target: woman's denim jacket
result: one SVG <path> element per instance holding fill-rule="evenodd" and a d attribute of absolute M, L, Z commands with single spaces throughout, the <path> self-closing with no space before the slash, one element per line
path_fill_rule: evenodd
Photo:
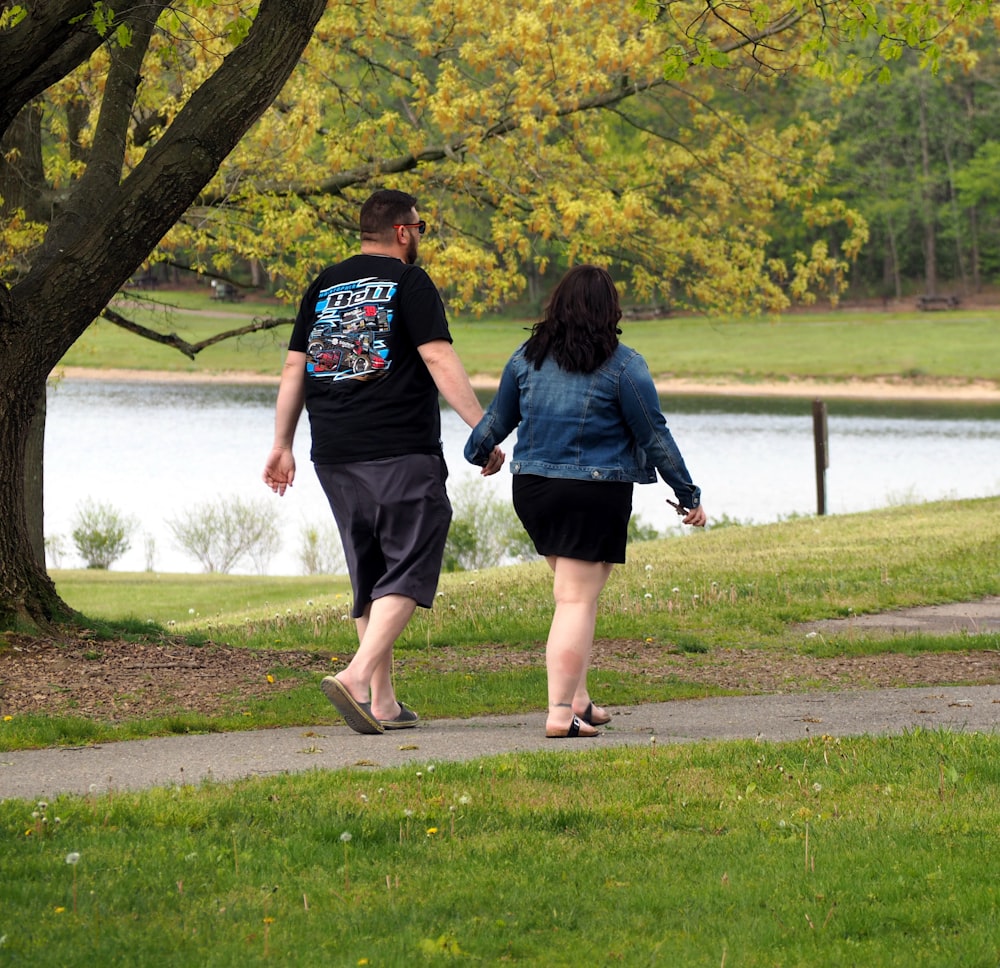
<path fill-rule="evenodd" d="M 583 480 L 655 483 L 657 469 L 685 509 L 699 507 L 701 490 L 694 484 L 660 410 L 658 396 L 644 357 L 620 343 L 613 354 L 591 374 L 565 372 L 548 356 L 539 370 L 524 358 L 524 345 L 511 357 L 504 370 L 497 395 L 467 441 L 464 453 L 469 462 L 483 467 L 492 449 L 518 427 L 518 434 L 510 465 L 511 473 Z"/>

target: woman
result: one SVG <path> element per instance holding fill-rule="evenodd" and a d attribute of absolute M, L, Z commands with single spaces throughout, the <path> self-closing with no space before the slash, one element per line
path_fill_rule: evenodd
<path fill-rule="evenodd" d="M 596 736 L 611 717 L 590 700 L 586 679 L 595 630 L 597 601 L 615 563 L 624 562 L 633 483 L 655 483 L 657 470 L 674 491 L 685 525 L 704 526 L 707 517 L 700 505 L 700 489 L 694 485 L 659 408 L 657 393 L 644 358 L 618 341 L 621 312 L 617 290 L 609 274 L 602 268 L 582 264 L 568 271 L 552 293 L 543 318 L 506 365 L 496 397 L 466 443 L 465 457 L 482 467 L 495 446 L 519 427 L 511 464 L 514 508 L 538 551 L 553 569 L 555 609 L 547 642 L 548 712 L 545 735 L 554 738 Z"/>

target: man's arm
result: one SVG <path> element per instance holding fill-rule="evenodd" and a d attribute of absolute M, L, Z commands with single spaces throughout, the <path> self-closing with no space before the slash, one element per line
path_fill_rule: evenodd
<path fill-rule="evenodd" d="M 279 496 L 283 495 L 287 487 L 292 486 L 295 474 L 295 461 L 292 449 L 296 427 L 304 404 L 304 389 L 306 353 L 289 351 L 282 370 L 276 406 L 274 442 L 263 472 L 263 481 Z"/>
<path fill-rule="evenodd" d="M 451 343 L 446 340 L 434 340 L 418 346 L 418 350 L 442 397 L 470 428 L 474 428 L 483 417 L 483 410 L 475 394 L 463 365 Z M 500 447 L 495 447 L 482 470 L 484 477 L 497 473 L 506 458 Z"/>
<path fill-rule="evenodd" d="M 446 340 L 434 340 L 418 346 L 418 350 L 441 395 L 471 429 L 482 419 L 483 411 L 472 387 L 465 369 L 451 343 Z"/>

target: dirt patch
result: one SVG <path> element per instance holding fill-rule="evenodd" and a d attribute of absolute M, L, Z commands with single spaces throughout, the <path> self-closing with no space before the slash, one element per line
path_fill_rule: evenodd
<path fill-rule="evenodd" d="M 7 636 L 7 647 L 0 650 L 0 715 L 69 714 L 111 722 L 137 718 L 168 716 L 183 711 L 212 715 L 246 700 L 270 696 L 301 683 L 299 677 L 282 677 L 282 670 L 328 671 L 330 658 L 306 651 L 261 652 L 214 645 L 194 647 L 181 642 L 150 644 L 82 639 L 58 642 L 34 638 Z"/>
<path fill-rule="evenodd" d="M 25 637 L 9 637 L 0 655 L 0 715 L 74 715 L 106 721 L 168 716 L 183 711 L 211 715 L 239 707 L 239 702 L 270 697 L 301 683 L 300 676 L 284 677 L 283 670 L 300 671 L 318 677 L 342 667 L 346 657 L 302 651 L 253 651 L 214 645 L 195 647 L 179 642 L 148 644 L 83 639 L 57 642 Z M 833 688 L 841 689 L 1000 682 L 1000 650 L 824 658 L 768 650 L 729 650 L 706 653 L 678 653 L 644 641 L 600 640 L 594 646 L 595 687 L 602 672 L 620 672 L 655 680 L 670 679 L 750 693 L 774 693 Z M 397 678 L 405 678 L 409 667 L 475 672 L 517 667 L 544 667 L 543 648 L 516 651 L 499 645 L 460 655 L 444 647 L 419 657 L 399 656 L 396 663 Z"/>

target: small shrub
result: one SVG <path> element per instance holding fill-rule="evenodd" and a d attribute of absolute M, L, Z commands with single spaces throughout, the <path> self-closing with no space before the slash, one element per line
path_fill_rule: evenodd
<path fill-rule="evenodd" d="M 265 501 L 247 501 L 238 498 L 204 503 L 192 508 L 180 516 L 166 522 L 180 548 L 200 562 L 206 572 L 227 574 L 242 560 L 249 559 L 258 573 L 264 574 L 268 563 L 281 545 L 280 533 L 274 521 L 272 505 Z"/>
<path fill-rule="evenodd" d="M 135 519 L 122 514 L 111 505 L 98 503 L 89 499 L 78 507 L 71 536 L 78 552 L 89 569 L 107 569 L 130 548 L 132 534 L 138 525 Z"/>
<path fill-rule="evenodd" d="M 44 539 L 44 547 L 47 560 L 50 566 L 55 569 L 60 569 L 62 566 L 62 560 L 63 556 L 66 552 L 64 535 L 50 535 Z"/>
<path fill-rule="evenodd" d="M 305 525 L 301 532 L 301 541 L 299 551 L 299 558 L 304 575 L 333 574 L 343 574 L 346 568 L 339 531 L 332 522 L 323 526 Z"/>
<path fill-rule="evenodd" d="M 628 523 L 627 532 L 627 544 L 638 542 L 656 540 L 663 536 L 654 526 L 647 524 L 633 514 Z"/>
<path fill-rule="evenodd" d="M 446 546 L 443 566 L 445 571 L 474 570 L 537 557 L 533 544 L 523 528 L 511 504 L 491 495 L 479 481 L 472 479 L 459 484 L 450 495 L 453 508 L 453 517 Z"/>

